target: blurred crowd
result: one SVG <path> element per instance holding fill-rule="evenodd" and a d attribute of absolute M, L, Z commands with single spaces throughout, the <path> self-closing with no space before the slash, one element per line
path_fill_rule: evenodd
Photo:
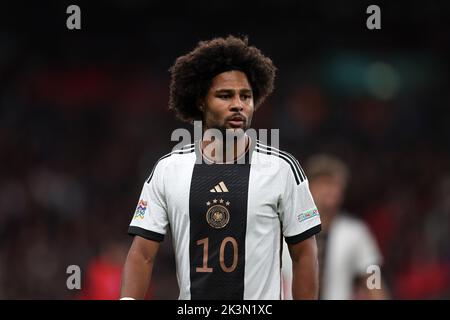
<path fill-rule="evenodd" d="M 60 50 L 55 56 L 36 44 L 31 49 L 25 44 L 33 39 L 9 32 L 0 33 L 2 48 L 0 65 L 0 299 L 117 299 L 119 294 L 121 268 L 132 239 L 126 233 L 135 209 L 142 186 L 154 163 L 177 143 L 169 140 L 173 129 L 191 126 L 178 122 L 167 109 L 169 77 L 167 70 L 176 57 L 192 48 L 199 39 L 196 35 L 179 41 L 188 44 L 154 46 L 148 44 L 143 54 L 129 56 L 123 47 L 116 53 L 106 54 L 95 40 L 84 40 L 90 52 L 79 49 L 69 53 L 80 40 L 53 47 Z M 450 82 L 445 54 L 436 50 L 395 49 L 386 44 L 384 54 L 375 54 L 372 48 L 350 50 L 338 47 L 324 53 L 316 47 L 317 56 L 301 53 L 305 48 L 303 43 L 273 46 L 274 36 L 249 29 L 250 42 L 272 56 L 279 69 L 275 92 L 254 116 L 255 128 L 280 128 L 280 148 L 289 151 L 303 164 L 314 153 L 329 153 L 342 159 L 350 169 L 350 179 L 344 207 L 355 216 L 365 221 L 374 235 L 383 256 L 383 276 L 393 299 L 450 299 Z M 174 299 L 178 296 L 173 255 L 169 236 L 163 243 L 158 256 L 148 298 Z M 79 265 L 82 271 L 82 290 L 68 290 L 66 284 L 68 265 Z M 108 48 L 113 48 L 113 40 L 103 40 Z"/>

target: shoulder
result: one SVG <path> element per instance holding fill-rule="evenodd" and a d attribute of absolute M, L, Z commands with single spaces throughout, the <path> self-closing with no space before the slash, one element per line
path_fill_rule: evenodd
<path fill-rule="evenodd" d="M 306 175 L 298 160 L 290 153 L 268 145 L 261 143 L 261 141 L 257 140 L 256 143 L 255 151 L 267 158 L 269 161 L 276 162 L 279 166 L 281 170 L 287 172 L 291 173 L 294 177 L 296 181 L 297 185 L 306 180 L 307 180 Z"/>
<path fill-rule="evenodd" d="M 339 216 L 335 218 L 337 220 L 334 222 L 336 228 L 341 230 L 346 233 L 355 235 L 355 237 L 359 237 L 363 235 L 371 235 L 370 230 L 364 221 L 358 218 L 354 217 L 346 212 L 342 212 Z"/>
<path fill-rule="evenodd" d="M 195 145 L 193 144 L 189 144 L 179 148 L 173 150 L 169 153 L 161 157 L 157 162 L 157 164 L 165 165 L 182 160 L 189 158 L 189 155 L 193 154 L 195 151 Z"/>
<path fill-rule="evenodd" d="M 146 182 L 149 183 L 155 173 L 156 172 L 160 172 L 164 170 L 174 164 L 177 164 L 181 162 L 188 161 L 191 159 L 193 154 L 195 155 L 195 144 L 189 144 L 177 149 L 176 149 L 169 153 L 159 158 L 154 165 L 150 174 Z"/>

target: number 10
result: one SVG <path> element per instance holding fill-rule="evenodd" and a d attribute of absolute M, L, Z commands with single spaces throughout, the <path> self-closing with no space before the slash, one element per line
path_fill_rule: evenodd
<path fill-rule="evenodd" d="M 221 269 L 225 272 L 229 273 L 232 272 L 236 269 L 238 261 L 238 245 L 236 240 L 232 237 L 226 237 L 222 242 L 220 248 L 220 259 L 219 257 Z M 213 268 L 208 267 L 209 238 L 204 238 L 196 242 L 197 245 L 203 245 L 203 262 L 202 267 L 196 267 L 196 272 L 213 272 Z M 228 242 L 232 243 L 233 251 L 233 264 L 229 267 L 225 266 L 224 255 L 225 248 Z"/>

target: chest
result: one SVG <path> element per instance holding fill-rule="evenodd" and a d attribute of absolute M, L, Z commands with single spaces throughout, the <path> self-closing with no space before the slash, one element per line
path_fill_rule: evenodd
<path fill-rule="evenodd" d="M 212 224 L 216 223 L 220 226 L 222 215 L 225 220 L 228 214 L 230 219 L 238 218 L 240 220 L 246 219 L 255 223 L 264 223 L 268 219 L 278 219 L 278 203 L 282 190 L 279 180 L 276 176 L 265 174 L 260 169 L 247 164 L 224 165 L 196 164 L 191 170 L 187 171 L 172 172 L 173 176 L 170 184 L 166 186 L 166 193 L 169 217 L 174 221 L 198 217 Z"/>

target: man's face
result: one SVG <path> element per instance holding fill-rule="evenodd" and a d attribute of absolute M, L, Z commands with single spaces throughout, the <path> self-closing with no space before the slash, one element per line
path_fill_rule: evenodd
<path fill-rule="evenodd" d="M 310 188 L 311 192 L 319 210 L 326 212 L 333 212 L 339 210 L 343 200 L 345 188 L 345 184 L 342 178 L 337 176 L 321 176 L 316 178 L 310 182 Z"/>
<path fill-rule="evenodd" d="M 244 131 L 250 127 L 251 122 L 254 110 L 254 105 L 252 89 L 245 73 L 238 71 L 228 71 L 219 74 L 212 79 L 212 83 L 205 98 L 203 112 L 204 125 L 206 129 L 212 128 L 216 128 L 220 130 L 231 129 L 242 129 Z"/>

